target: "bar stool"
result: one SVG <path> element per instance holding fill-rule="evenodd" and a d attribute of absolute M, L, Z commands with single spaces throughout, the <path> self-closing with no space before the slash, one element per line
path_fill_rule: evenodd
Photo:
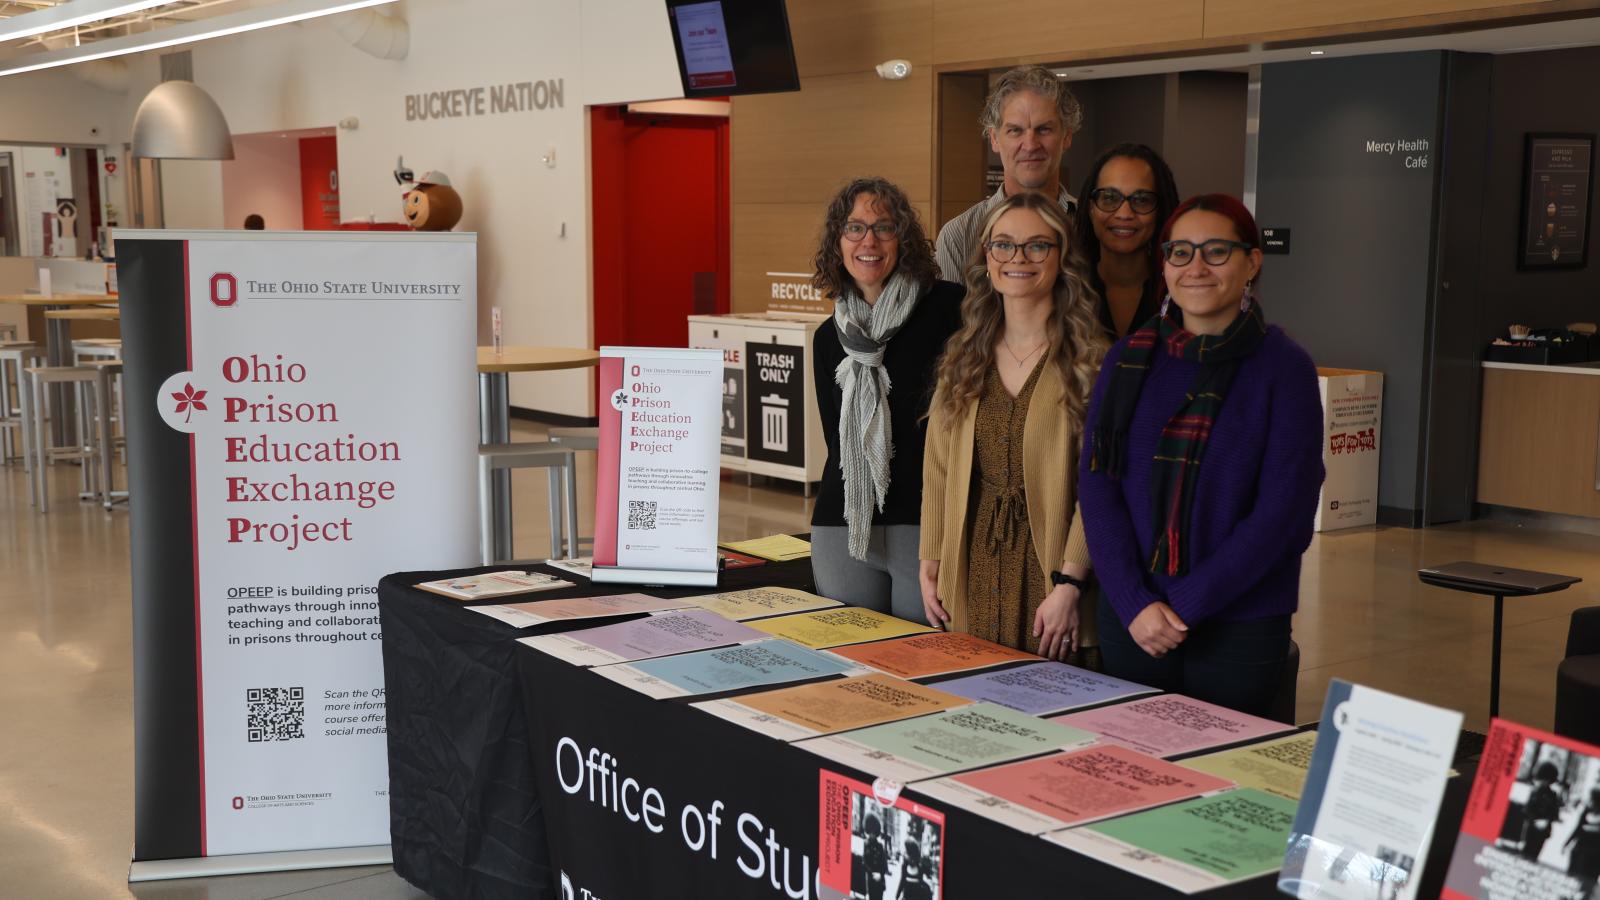
<path fill-rule="evenodd" d="M 23 369 L 45 354 L 43 349 L 35 343 L 24 341 L 0 341 L 0 464 L 7 464 L 14 459 L 21 458 L 27 471 L 31 471 L 24 416 L 21 411 L 24 405 Z M 20 443 L 21 453 L 17 452 Z"/>
<path fill-rule="evenodd" d="M 551 538 L 550 558 L 560 558 L 562 537 L 565 532 L 569 558 L 577 556 L 576 489 L 576 476 L 573 450 L 548 442 L 521 442 L 480 445 L 478 459 L 478 481 L 480 516 L 480 553 L 482 564 L 494 564 L 495 530 L 492 500 L 493 472 L 519 468 L 548 467 Z M 505 546 L 511 546 L 510 534 L 505 536 Z M 561 523 L 564 510 L 566 527 Z"/>
<path fill-rule="evenodd" d="M 120 338 L 83 338 L 72 341 L 73 365 L 83 365 L 85 361 L 102 360 L 121 360 L 122 342 Z M 109 413 L 110 420 L 120 432 L 123 427 L 121 416 L 122 402 L 120 367 L 114 382 L 115 393 L 107 396 L 111 406 Z"/>
<path fill-rule="evenodd" d="M 26 376 L 23 417 L 26 431 L 25 440 L 31 438 L 32 467 L 31 472 L 32 493 L 41 513 L 48 512 L 48 470 L 50 461 L 76 459 L 84 462 L 82 476 L 85 488 L 93 492 L 96 475 L 93 465 L 96 449 L 87 422 L 87 411 L 94 398 L 92 387 L 98 375 L 93 368 L 70 366 L 37 366 L 24 369 Z M 77 433 L 84 443 L 60 447 L 46 443 L 47 426 L 45 386 L 50 384 L 71 384 L 76 391 L 79 422 Z"/>
<path fill-rule="evenodd" d="M 553 444 L 569 447 L 576 451 L 598 451 L 599 437 L 599 428 L 595 426 L 583 427 L 551 427 L 548 432 L 548 439 Z M 577 540 L 578 546 L 588 543 L 592 547 L 594 537 L 580 535 Z M 573 515 L 573 523 L 577 521 L 576 513 Z"/>
<path fill-rule="evenodd" d="M 98 459 L 100 465 L 99 496 L 106 510 L 112 510 L 115 500 L 128 498 L 128 491 L 114 491 L 113 453 L 125 448 L 125 437 L 114 434 L 112 423 L 112 399 L 120 396 L 120 382 L 123 364 L 122 359 L 94 359 L 86 362 L 84 367 L 94 370 L 96 377 L 94 384 L 94 404 L 97 426 L 95 431 Z M 114 389 L 113 378 L 117 382 Z"/>

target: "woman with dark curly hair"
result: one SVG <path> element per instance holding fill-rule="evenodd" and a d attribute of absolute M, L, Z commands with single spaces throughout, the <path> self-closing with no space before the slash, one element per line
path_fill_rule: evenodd
<path fill-rule="evenodd" d="M 923 488 L 921 565 L 923 602 L 930 622 L 1053 659 L 1066 660 L 1093 636 L 1093 621 L 1080 618 L 1080 594 L 1088 574 L 1089 557 L 1082 517 L 1076 514 L 1075 453 L 1084 424 L 1087 400 L 1107 344 L 1095 314 L 1096 303 L 1064 213 L 1054 199 L 1032 192 L 1009 196 L 989 212 L 968 270 L 962 329 L 951 338 L 941 360 L 928 426 Z"/>
<path fill-rule="evenodd" d="M 934 366 L 947 338 L 959 327 L 960 286 L 938 280 L 930 246 L 914 208 L 902 190 L 882 178 L 860 178 L 843 187 L 830 202 L 814 262 L 813 285 L 836 302 L 833 316 L 817 329 L 813 347 L 813 374 L 820 418 L 829 454 L 812 517 L 812 564 L 817 591 L 825 596 L 919 622 L 924 620 L 918 581 L 918 553 L 925 423 Z"/>
<path fill-rule="evenodd" d="M 1106 333 L 1114 342 L 1154 317 L 1165 292 L 1158 235 L 1181 199 L 1169 166 L 1154 150 L 1142 144 L 1122 143 L 1107 150 L 1090 166 L 1082 186 L 1083 201 L 1076 208 L 1075 225 L 1086 260 L 1090 283 L 1100 297 L 1099 315 Z"/>

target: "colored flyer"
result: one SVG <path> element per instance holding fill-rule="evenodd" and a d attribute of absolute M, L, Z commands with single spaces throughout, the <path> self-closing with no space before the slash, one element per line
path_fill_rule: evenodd
<path fill-rule="evenodd" d="M 1151 755 L 1165 758 L 1291 731 L 1293 727 L 1180 695 L 1168 694 L 1056 717 L 1055 721 L 1096 732 L 1105 740 L 1123 744 Z"/>
<path fill-rule="evenodd" d="M 660 613 L 624 622 L 561 633 L 521 638 L 519 642 L 575 665 L 596 666 L 647 659 L 742 643 L 765 638 L 761 633 L 706 610 L 693 609 Z"/>
<path fill-rule="evenodd" d="M 810 542 L 787 534 L 776 534 L 770 536 L 740 541 L 724 542 L 719 545 L 725 549 L 775 562 L 791 561 L 810 557 Z"/>
<path fill-rule="evenodd" d="M 668 600 L 639 593 L 628 593 L 607 596 L 558 599 L 520 603 L 466 607 L 471 611 L 486 615 L 520 628 L 541 625 L 552 622 L 656 612 L 686 608 L 693 605 L 685 600 Z"/>
<path fill-rule="evenodd" d="M 1417 894 L 1427 851 L 1439 811 L 1463 716 L 1459 713 L 1336 679 L 1330 682 L 1316 743 L 1278 883 L 1280 890 L 1293 896 L 1323 900 L 1412 900 Z"/>
<path fill-rule="evenodd" d="M 706 711 L 773 737 L 791 741 L 905 719 L 966 705 L 967 700 L 932 688 L 879 673 L 869 675 L 823 682 L 746 695 L 737 699 L 721 699 L 692 704 Z"/>
<path fill-rule="evenodd" d="M 597 667 L 595 673 L 657 699 L 727 692 L 836 676 L 863 674 L 848 662 L 783 640 L 764 640 L 753 643 L 630 663 Z"/>
<path fill-rule="evenodd" d="M 1447 899 L 1520 900 L 1527 898 L 1593 898 L 1600 875 L 1600 747 L 1495 718 L 1491 725 L 1447 873 L 1442 897 Z"/>
<path fill-rule="evenodd" d="M 1243 787 L 1249 787 L 1297 802 L 1300 798 L 1317 738 L 1316 731 L 1308 731 L 1183 760 L 1180 765 L 1231 780 Z"/>
<path fill-rule="evenodd" d="M 417 588 L 462 601 L 477 600 L 570 587 L 575 585 L 556 577 L 536 572 L 502 571 L 416 584 Z"/>
<path fill-rule="evenodd" d="M 991 702 L 1033 715 L 1042 715 L 1154 693 L 1155 689 L 1055 661 L 1048 661 L 953 679 L 937 683 L 940 689 L 978 701 Z"/>
<path fill-rule="evenodd" d="M 1037 834 L 1231 788 L 1233 782 L 1196 772 L 1118 745 L 1097 745 L 1088 748 L 951 776 L 918 784 L 917 791 L 1026 832 Z"/>
<path fill-rule="evenodd" d="M 840 606 L 841 602 L 796 589 L 780 587 L 763 587 L 714 594 L 698 597 L 686 598 L 684 602 L 712 611 L 727 618 L 739 621 L 803 612 Z"/>
<path fill-rule="evenodd" d="M 974 704 L 927 716 L 798 742 L 794 745 L 834 761 L 903 783 L 1063 749 L 1081 747 L 1095 741 L 1092 733 L 1032 717 L 993 704 Z"/>
<path fill-rule="evenodd" d="M 1103 822 L 1048 834 L 1046 839 L 1188 894 L 1269 874 L 1278 870 L 1297 806 L 1291 800 L 1247 788 L 1201 797 Z"/>
<path fill-rule="evenodd" d="M 930 633 L 850 647 L 843 647 L 832 652 L 854 661 L 902 678 L 925 677 L 1025 660 L 1039 660 L 1037 656 L 963 633 L 936 631 Z"/>
<path fill-rule="evenodd" d="M 602 347 L 599 371 L 599 439 L 596 468 L 596 508 L 592 582 L 715 586 L 718 572 L 717 542 L 722 357 L 718 350 Z"/>
<path fill-rule="evenodd" d="M 902 797 L 898 785 L 880 781 L 872 786 L 824 769 L 820 771 L 817 897 L 821 900 L 865 900 L 869 898 L 908 900 L 938 900 L 942 897 L 945 820 L 943 813 Z"/>
<path fill-rule="evenodd" d="M 932 631 L 927 627 L 868 609 L 853 607 L 841 608 L 784 616 L 752 622 L 752 626 L 770 634 L 787 639 L 814 649 L 820 649 Z"/>

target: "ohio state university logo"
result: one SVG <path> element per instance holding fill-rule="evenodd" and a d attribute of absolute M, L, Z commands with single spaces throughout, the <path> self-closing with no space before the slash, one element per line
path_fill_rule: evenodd
<path fill-rule="evenodd" d="M 230 308 L 238 302 L 238 286 L 236 277 L 229 273 L 216 273 L 211 276 L 209 286 L 209 294 L 211 302 L 216 306 L 222 308 Z"/>

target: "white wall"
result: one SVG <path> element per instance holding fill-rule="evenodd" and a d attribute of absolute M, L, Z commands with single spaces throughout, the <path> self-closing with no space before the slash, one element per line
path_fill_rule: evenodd
<path fill-rule="evenodd" d="M 167 159 L 161 161 L 162 211 L 164 228 L 173 229 L 224 229 L 223 187 L 221 163 L 215 161 Z"/>
<path fill-rule="evenodd" d="M 244 220 L 251 213 L 262 215 L 268 230 L 301 230 L 303 226 L 300 178 L 300 140 L 297 136 L 281 137 L 276 132 L 265 134 L 234 134 L 235 160 L 221 162 L 224 228 L 242 229 Z"/>
<path fill-rule="evenodd" d="M 507 344 L 591 346 L 586 104 L 682 96 L 670 38 L 660 0 L 406 0 L 384 8 L 404 17 L 410 25 L 410 54 L 404 61 L 379 61 L 347 45 L 328 18 L 192 45 L 195 81 L 215 98 L 236 134 L 331 126 L 348 116 L 359 119 L 359 128 L 338 131 L 342 210 L 346 219 L 398 220 L 400 192 L 391 175 L 398 154 L 419 174 L 433 168 L 447 173 L 465 201 L 465 215 L 457 230 L 479 233 L 480 338 L 486 338 L 489 307 L 502 307 Z M 565 88 L 562 108 L 426 121 L 406 121 L 406 94 L 542 80 L 560 80 Z M 223 223 L 220 163 L 171 164 L 163 170 L 167 227 L 183 227 L 177 216 L 202 228 Z M 510 379 L 513 405 L 575 415 L 593 415 L 592 372 L 522 374 Z M 117 147 L 129 139 L 136 104 L 159 81 L 159 64 L 153 53 L 129 58 L 132 84 L 126 95 L 96 99 L 104 116 L 78 115 L 62 129 L 99 126 Z M 0 78 L 0 140 L 5 138 L 8 109 L 30 109 L 46 117 L 50 106 L 14 98 L 25 86 Z M 81 81 L 58 70 L 27 77 L 34 92 L 78 90 Z M 539 162 L 554 147 L 556 167 Z M 31 133 L 14 139 L 40 140 Z"/>

